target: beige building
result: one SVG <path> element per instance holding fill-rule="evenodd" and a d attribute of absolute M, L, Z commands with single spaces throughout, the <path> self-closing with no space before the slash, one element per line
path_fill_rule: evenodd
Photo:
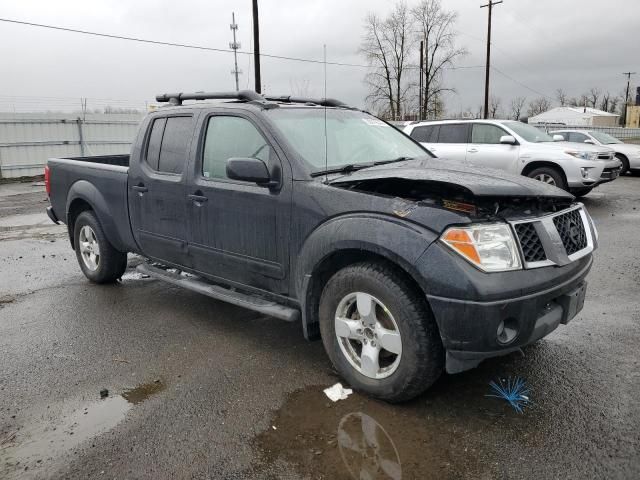
<path fill-rule="evenodd" d="M 626 119 L 626 127 L 631 128 L 640 128 L 640 105 L 631 106 L 627 106 Z"/>

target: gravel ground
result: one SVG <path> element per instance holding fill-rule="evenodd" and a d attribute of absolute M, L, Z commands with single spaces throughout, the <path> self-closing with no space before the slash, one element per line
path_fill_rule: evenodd
<path fill-rule="evenodd" d="M 42 216 L 46 197 L 40 186 L 0 185 L 0 478 L 17 478 L 196 478 L 317 479 L 401 478 L 640 479 L 640 310 L 638 300 L 640 269 L 640 178 L 625 177 L 599 188 L 583 200 L 600 228 L 600 240 L 584 310 L 570 323 L 522 353 L 483 362 L 479 368 L 455 376 L 444 375 L 431 390 L 409 404 L 389 405 L 356 394 L 334 404 L 321 391 L 339 380 L 318 343 L 305 343 L 299 325 L 288 324 L 143 277 L 129 270 L 118 285 L 92 286 L 81 273 L 62 226 L 49 225 Z M 531 388 L 532 406 L 520 414 L 489 396 L 488 381 L 512 375 L 523 377 Z M 130 257 L 130 268 L 141 260 Z"/>

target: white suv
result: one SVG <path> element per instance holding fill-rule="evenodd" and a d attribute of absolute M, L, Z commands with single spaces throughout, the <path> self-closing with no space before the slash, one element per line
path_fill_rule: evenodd
<path fill-rule="evenodd" d="M 404 132 L 426 147 L 438 157 L 462 163 L 478 168 L 491 168 L 505 170 L 515 174 L 521 174 L 567 190 L 577 196 L 587 195 L 596 185 L 614 180 L 619 174 L 622 165 L 612 149 L 602 146 L 562 142 L 561 135 L 553 138 L 544 132 L 532 126 L 518 121 L 500 120 L 450 120 L 446 121 L 415 122 L 405 127 Z"/>

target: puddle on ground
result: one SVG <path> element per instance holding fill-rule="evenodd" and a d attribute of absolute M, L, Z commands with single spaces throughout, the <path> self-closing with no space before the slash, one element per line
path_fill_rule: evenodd
<path fill-rule="evenodd" d="M 10 434 L 11 441 L 1 446 L 4 465 L 0 465 L 0 476 L 14 472 L 24 472 L 30 468 L 45 466 L 51 461 L 72 450 L 84 442 L 110 430 L 119 424 L 133 407 L 166 387 L 160 379 L 124 391 L 119 395 L 109 396 L 103 399 L 85 403 L 79 408 L 59 419 L 46 423 L 35 423 Z"/>
<path fill-rule="evenodd" d="M 499 462 L 504 462 L 500 446 L 504 442 L 517 442 L 529 435 L 529 419 L 512 411 L 505 404 L 485 396 L 489 391 L 485 380 L 467 383 L 443 379 L 430 392 L 409 403 L 397 405 L 388 404 L 355 393 L 345 400 L 333 403 L 323 393 L 324 386 L 309 387 L 291 394 L 285 404 L 275 414 L 268 429 L 254 439 L 254 446 L 260 455 L 254 470 L 262 470 L 265 464 L 274 465 L 283 461 L 293 466 L 301 476 L 317 479 L 436 479 L 461 478 L 490 479 L 500 476 Z"/>

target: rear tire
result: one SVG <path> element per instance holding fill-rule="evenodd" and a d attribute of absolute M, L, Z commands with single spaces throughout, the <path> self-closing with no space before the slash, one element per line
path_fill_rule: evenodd
<path fill-rule="evenodd" d="M 529 172 L 527 176 L 531 178 L 535 179 L 547 184 L 555 186 L 564 190 L 567 190 L 567 185 L 563 173 L 559 169 L 551 167 L 540 167 Z"/>
<path fill-rule="evenodd" d="M 78 262 L 85 276 L 91 281 L 97 283 L 111 283 L 120 278 L 127 268 L 127 254 L 117 250 L 109 243 L 99 222 L 93 211 L 84 211 L 77 217 L 74 227 L 74 246 Z"/>
<path fill-rule="evenodd" d="M 391 402 L 406 401 L 422 393 L 438 379 L 444 368 L 444 351 L 436 323 L 422 294 L 409 283 L 402 273 L 391 266 L 372 262 L 363 262 L 345 268 L 336 273 L 327 283 L 321 296 L 319 312 L 321 333 L 325 349 L 336 369 L 353 388 L 378 398 Z M 367 315 L 367 303 L 373 315 Z"/>
<path fill-rule="evenodd" d="M 620 171 L 619 174 L 620 176 L 624 175 L 628 172 L 630 171 L 630 167 L 629 162 L 627 157 L 621 154 L 617 153 L 614 156 L 622 162 L 622 166 Z"/>
<path fill-rule="evenodd" d="M 634 170 L 630 170 L 631 175 L 636 177 L 640 176 L 640 169 L 632 169 Z"/>

